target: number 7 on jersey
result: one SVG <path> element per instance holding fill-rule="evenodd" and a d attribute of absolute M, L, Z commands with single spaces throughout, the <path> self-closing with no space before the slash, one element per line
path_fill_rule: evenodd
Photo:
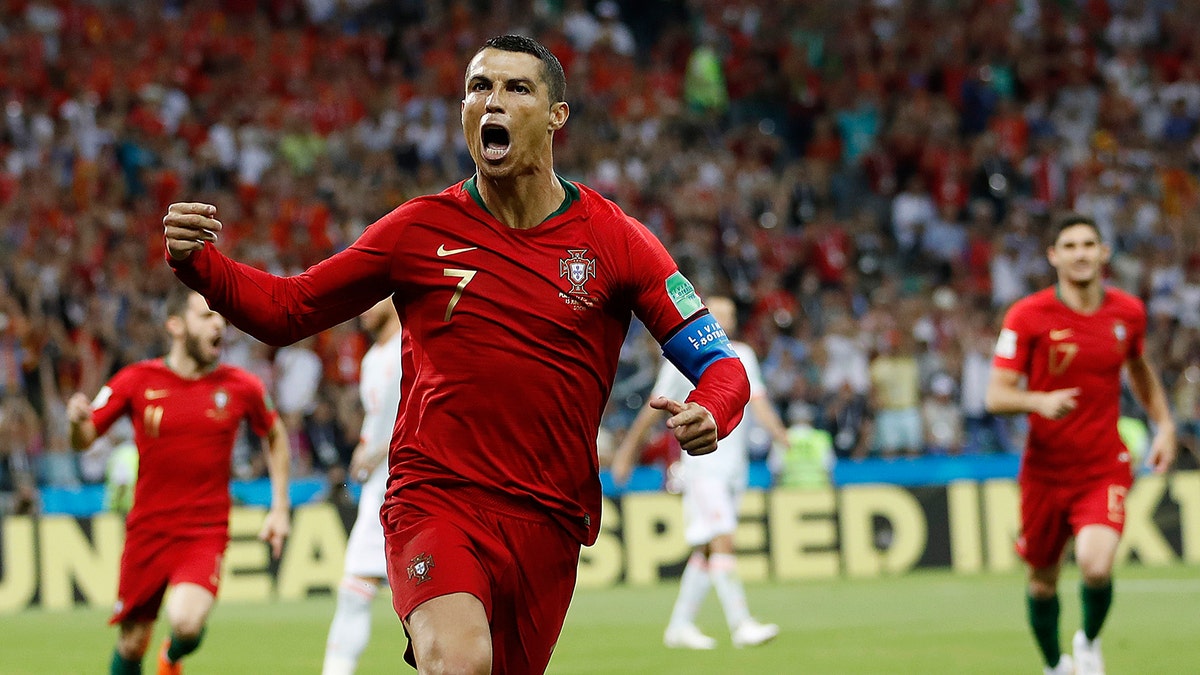
<path fill-rule="evenodd" d="M 455 307 L 461 298 L 464 290 L 476 274 L 477 270 L 466 270 L 445 268 L 443 271 L 445 277 L 456 277 L 460 279 L 452 296 L 448 303 L 444 316 L 444 321 L 448 323 Z"/>

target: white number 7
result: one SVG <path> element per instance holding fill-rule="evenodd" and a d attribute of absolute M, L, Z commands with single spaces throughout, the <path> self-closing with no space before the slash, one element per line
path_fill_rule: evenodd
<path fill-rule="evenodd" d="M 448 322 L 455 307 L 461 298 L 464 290 L 476 274 L 476 270 L 471 270 L 451 269 L 447 268 L 443 270 L 446 277 L 456 277 L 460 279 L 446 309 L 444 316 L 444 321 Z"/>

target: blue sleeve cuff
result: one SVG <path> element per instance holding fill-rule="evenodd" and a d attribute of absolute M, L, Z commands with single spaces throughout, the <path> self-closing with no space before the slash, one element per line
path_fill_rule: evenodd
<path fill-rule="evenodd" d="M 686 324 L 662 345 L 664 356 L 683 374 L 695 385 L 708 366 L 720 359 L 737 356 L 724 330 L 712 316 L 706 312 Z"/>

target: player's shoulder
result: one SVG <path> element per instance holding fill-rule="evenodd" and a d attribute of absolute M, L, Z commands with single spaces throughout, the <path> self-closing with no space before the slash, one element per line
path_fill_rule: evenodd
<path fill-rule="evenodd" d="M 1129 292 L 1115 286 L 1105 286 L 1105 299 L 1113 308 L 1122 311 L 1137 313 L 1144 313 L 1144 303 L 1141 298 Z"/>
<path fill-rule="evenodd" d="M 461 213 L 467 210 L 472 199 L 465 188 L 466 179 L 447 187 L 440 192 L 415 196 L 401 203 L 371 225 L 371 227 L 394 228 L 401 228 L 412 223 L 424 221 L 430 218 L 444 217 L 448 213 Z"/>
<path fill-rule="evenodd" d="M 1021 312 L 1053 310 L 1062 304 L 1057 295 L 1056 287 L 1051 286 L 1032 293 L 1014 302 L 1010 308 L 1010 312 Z"/>
<path fill-rule="evenodd" d="M 165 364 L 162 358 L 153 358 L 134 362 L 124 366 L 117 371 L 110 380 L 110 384 L 126 381 L 141 381 L 158 377 L 164 375 L 169 375 L 173 373 Z"/>
<path fill-rule="evenodd" d="M 209 376 L 215 385 L 232 385 L 246 387 L 252 390 L 261 390 L 266 387 L 258 376 L 240 367 L 226 363 L 220 363 Z"/>
<path fill-rule="evenodd" d="M 594 221 L 599 220 L 604 222 L 605 227 L 613 231 L 621 231 L 625 229 L 633 231 L 644 230 L 644 226 L 635 218 L 626 213 L 619 205 L 596 190 L 580 182 L 566 181 L 578 191 L 578 206 L 582 215 Z"/>

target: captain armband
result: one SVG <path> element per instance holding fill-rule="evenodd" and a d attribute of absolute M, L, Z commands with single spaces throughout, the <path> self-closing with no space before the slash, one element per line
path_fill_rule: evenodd
<path fill-rule="evenodd" d="M 712 316 L 706 312 L 687 323 L 663 344 L 663 355 L 695 385 L 709 365 L 723 358 L 738 358 L 724 330 Z"/>

